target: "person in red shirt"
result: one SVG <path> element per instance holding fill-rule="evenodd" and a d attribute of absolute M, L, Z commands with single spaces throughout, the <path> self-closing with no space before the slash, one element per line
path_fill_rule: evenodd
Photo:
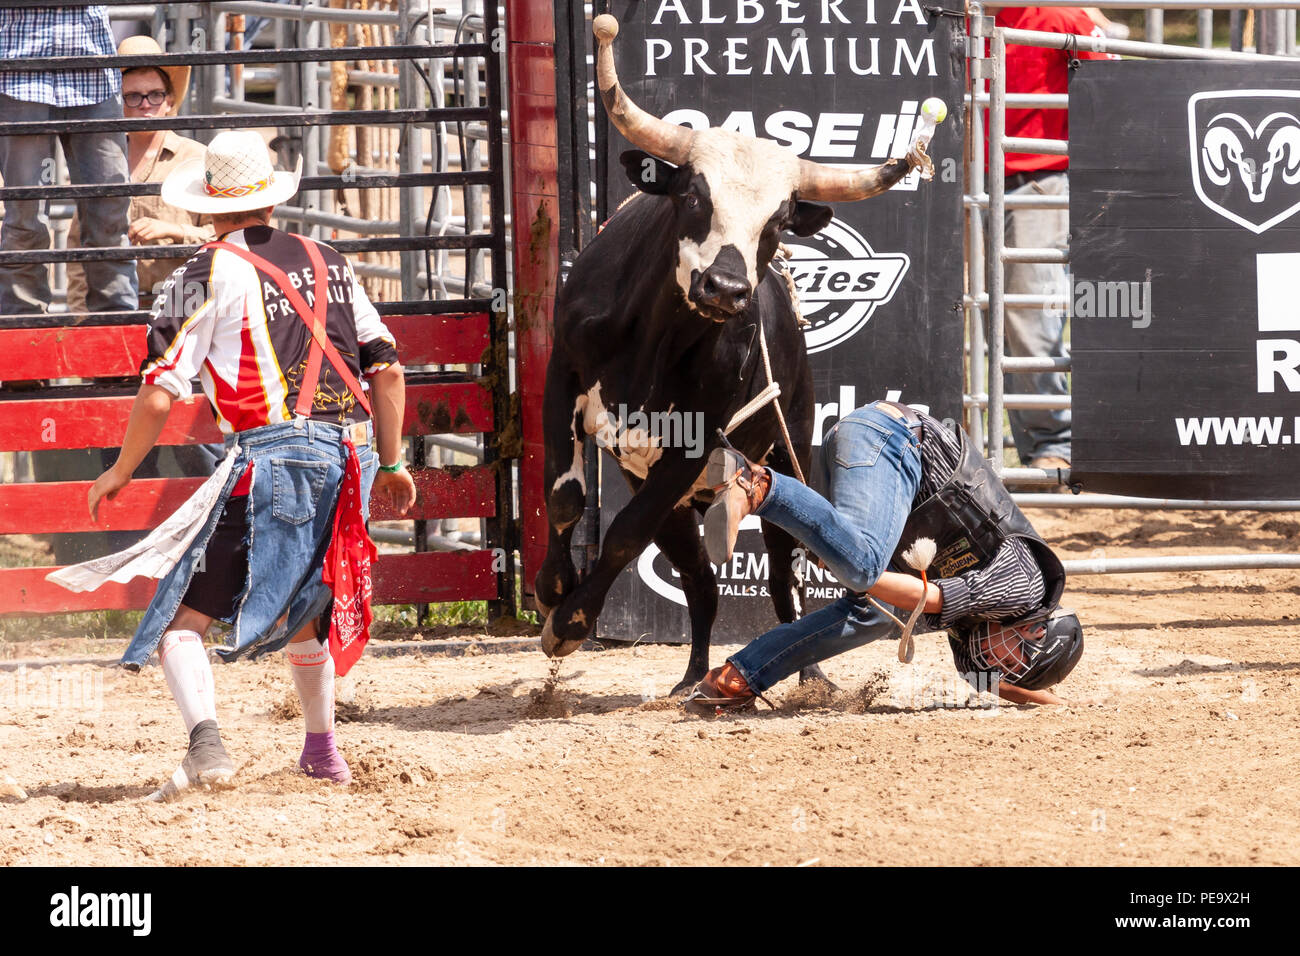
<path fill-rule="evenodd" d="M 1071 455 L 1071 415 L 1069 409 L 1009 409 L 1011 432 L 1022 464 L 1049 469 L 1069 467 Z M 1067 93 L 1070 59 L 1118 59 L 1114 55 L 1014 45 L 1007 45 L 1007 93 Z M 1005 355 L 1064 357 L 1064 333 L 1067 315 L 1063 308 L 1006 308 L 1005 319 Z M 1068 156 L 1012 153 L 1005 156 L 1006 195 L 1067 195 Z M 1066 209 L 1013 209 L 1006 212 L 1005 246 L 1024 248 L 1066 248 L 1069 222 Z M 997 27 L 1067 34 L 1105 36 L 1083 8 L 1024 7 L 1000 9 L 996 19 Z M 1005 263 L 1005 293 L 1068 295 L 1067 271 L 1063 265 L 1051 263 Z M 1006 110 L 1006 136 L 1068 140 L 1068 115 L 1066 109 L 1023 108 Z M 1067 397 L 1070 389 L 1062 372 L 1007 374 L 1004 384 L 1008 392 Z"/>

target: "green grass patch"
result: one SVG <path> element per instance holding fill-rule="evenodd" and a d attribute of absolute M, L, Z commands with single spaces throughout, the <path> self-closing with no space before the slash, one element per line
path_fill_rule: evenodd
<path fill-rule="evenodd" d="M 96 611 L 35 616 L 17 616 L 0 618 L 0 642 L 13 643 L 42 640 L 80 638 L 129 641 L 143 616 L 144 611 L 101 610 Z"/>
<path fill-rule="evenodd" d="M 460 601 L 429 604 L 425 622 L 420 622 L 418 618 L 418 606 L 409 604 L 375 606 L 375 619 L 384 623 L 407 627 L 428 626 L 487 626 L 491 623 L 487 601 Z M 515 578 L 515 596 L 518 620 L 539 626 L 541 622 L 536 612 L 525 599 L 522 586 L 522 576 L 517 574 Z"/>
<path fill-rule="evenodd" d="M 438 626 L 486 625 L 488 621 L 487 601 L 461 601 L 432 604 L 428 605 L 428 610 L 424 624 Z M 387 623 L 413 627 L 420 625 L 417 606 L 409 604 L 375 606 L 374 612 L 375 619 Z"/>

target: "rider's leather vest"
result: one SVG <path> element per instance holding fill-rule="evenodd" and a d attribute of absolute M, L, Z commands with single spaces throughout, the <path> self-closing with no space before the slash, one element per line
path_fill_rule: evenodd
<path fill-rule="evenodd" d="M 961 457 L 952 474 L 936 493 L 912 508 L 892 562 L 897 570 L 917 574 L 902 558 L 902 554 L 920 537 L 932 538 L 937 544 L 936 558 L 927 570 L 928 577 L 949 577 L 988 565 L 1004 542 L 1012 538 L 1023 539 L 1040 566 L 1045 584 L 1043 603 L 1030 614 L 1038 614 L 1057 605 L 1064 590 L 1065 572 L 1061 562 L 1034 529 L 986 460 L 978 452 L 965 432 L 960 431 Z"/>

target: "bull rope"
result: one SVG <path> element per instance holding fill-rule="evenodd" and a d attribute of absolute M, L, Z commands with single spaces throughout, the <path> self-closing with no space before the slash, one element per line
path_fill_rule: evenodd
<path fill-rule="evenodd" d="M 740 425 L 769 403 L 773 405 L 781 432 L 797 479 L 803 484 L 808 484 L 798 460 L 778 398 L 781 394 L 780 384 L 773 378 L 763 322 L 760 316 L 758 320 L 760 352 L 768 384 L 760 392 L 733 415 L 724 431 L 724 435 L 729 435 Z M 802 318 L 792 281 L 784 270 L 779 270 L 786 279 L 791 290 L 792 304 L 794 308 L 797 322 L 801 322 Z"/>
<path fill-rule="evenodd" d="M 806 485 L 807 481 L 803 473 L 795 451 L 779 401 L 772 400 L 773 407 L 791 460 L 795 475 L 800 482 Z M 771 369 L 768 349 L 764 330 L 760 319 L 759 337 L 760 350 L 765 372 L 769 383 L 769 387 L 775 387 L 779 396 L 779 387 L 774 380 Z"/>

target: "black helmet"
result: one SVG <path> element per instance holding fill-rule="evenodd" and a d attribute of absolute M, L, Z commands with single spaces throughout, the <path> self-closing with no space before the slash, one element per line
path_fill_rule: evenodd
<path fill-rule="evenodd" d="M 962 630 L 968 653 L 975 666 L 984 671 L 999 672 L 1006 683 L 1025 689 L 1036 690 L 1050 687 L 1065 679 L 1076 665 L 1083 652 L 1083 636 L 1081 622 L 1071 609 L 1057 608 L 1051 611 L 1013 622 L 979 622 Z"/>

